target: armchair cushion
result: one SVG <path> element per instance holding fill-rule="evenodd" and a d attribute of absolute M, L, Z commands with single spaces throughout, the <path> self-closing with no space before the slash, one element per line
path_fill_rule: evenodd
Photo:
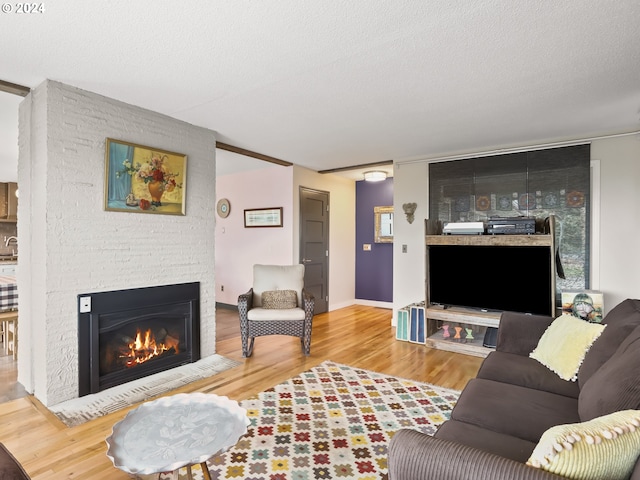
<path fill-rule="evenodd" d="M 291 320 L 295 320 L 299 321 L 305 319 L 305 310 L 301 308 L 273 309 L 259 308 L 253 308 L 247 312 L 247 319 L 251 321 L 269 321 L 280 320 L 284 321 Z"/>
<path fill-rule="evenodd" d="M 253 268 L 254 281 L 253 282 L 253 307 L 262 307 L 262 296 L 264 292 L 278 290 L 295 290 L 298 299 L 302 299 L 302 292 L 304 285 L 304 265 L 300 264 L 292 265 L 264 265 L 256 264 Z"/>
<path fill-rule="evenodd" d="M 275 290 L 271 291 L 266 291 L 262 293 L 262 307 L 265 309 L 287 309 L 296 308 L 298 305 L 297 294 L 295 290 Z"/>

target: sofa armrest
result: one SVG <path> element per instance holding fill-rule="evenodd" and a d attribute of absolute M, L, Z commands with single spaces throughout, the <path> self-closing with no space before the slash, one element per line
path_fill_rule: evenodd
<path fill-rule="evenodd" d="M 29 480 L 31 477 L 26 472 L 22 466 L 14 456 L 9 451 L 4 444 L 0 443 L 0 479 L 23 480 Z"/>
<path fill-rule="evenodd" d="M 500 319 L 497 341 L 496 350 L 502 352 L 528 356 L 537 345 L 540 338 L 547 328 L 553 322 L 554 318 L 550 316 L 534 315 L 512 312 L 503 312 Z"/>
<path fill-rule="evenodd" d="M 522 463 L 474 448 L 453 442 L 436 438 L 411 429 L 401 429 L 392 438 L 389 446 L 388 457 L 389 480 L 419 480 L 423 479 L 454 480 L 474 480 L 481 479 L 504 480 L 547 480 L 564 478 L 548 472 L 528 466 Z"/>

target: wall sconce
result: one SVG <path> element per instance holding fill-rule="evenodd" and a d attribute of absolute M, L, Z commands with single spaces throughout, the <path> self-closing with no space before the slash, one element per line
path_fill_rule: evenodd
<path fill-rule="evenodd" d="M 383 171 L 366 171 L 368 172 L 364 172 L 364 180 L 370 182 L 377 182 L 385 180 L 387 177 L 387 173 Z"/>

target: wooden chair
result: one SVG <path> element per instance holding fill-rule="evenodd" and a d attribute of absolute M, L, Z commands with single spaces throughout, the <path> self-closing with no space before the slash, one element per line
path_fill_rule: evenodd
<path fill-rule="evenodd" d="M 2 325 L 2 334 L 4 346 L 4 351 L 5 355 L 13 355 L 14 360 L 17 359 L 17 331 L 18 311 L 9 311 L 0 313 L 0 321 Z"/>
<path fill-rule="evenodd" d="M 252 356 L 255 337 L 270 335 L 287 335 L 300 337 L 303 353 L 309 356 L 310 350 L 312 324 L 315 302 L 313 295 L 304 290 L 304 264 L 296 265 L 253 265 L 253 287 L 247 292 L 239 296 L 238 301 L 243 357 L 248 357 Z"/>

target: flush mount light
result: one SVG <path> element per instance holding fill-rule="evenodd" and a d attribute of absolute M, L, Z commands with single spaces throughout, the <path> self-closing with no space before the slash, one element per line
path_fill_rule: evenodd
<path fill-rule="evenodd" d="M 366 181 L 373 182 L 377 182 L 385 180 L 387 177 L 387 173 L 383 171 L 366 171 L 368 172 L 364 172 L 364 180 Z"/>

